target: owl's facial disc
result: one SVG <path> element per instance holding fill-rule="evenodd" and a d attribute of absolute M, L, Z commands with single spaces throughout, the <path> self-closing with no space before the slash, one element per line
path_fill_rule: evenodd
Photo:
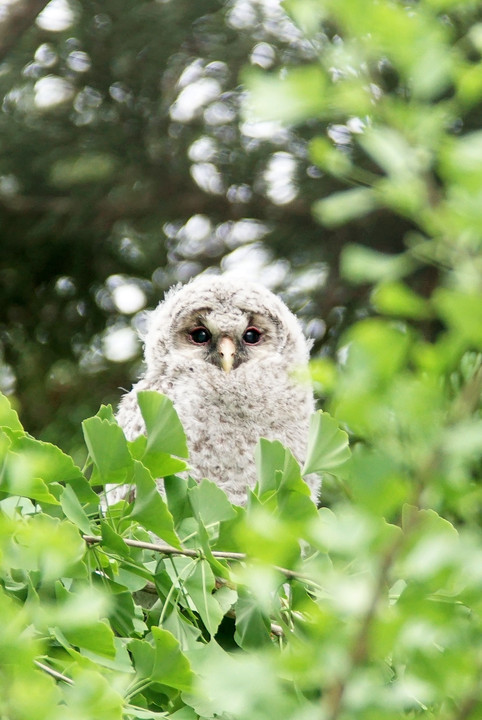
<path fill-rule="evenodd" d="M 236 350 L 235 344 L 229 336 L 223 335 L 213 350 L 218 354 L 218 361 L 225 372 L 229 373 L 233 366 L 235 360 Z M 198 326 L 189 331 L 189 339 L 196 345 L 211 345 L 212 335 L 210 331 L 205 326 Z"/>
<path fill-rule="evenodd" d="M 265 357 L 270 350 L 276 330 L 267 318 L 262 318 L 259 314 L 238 309 L 234 306 L 227 311 L 223 308 L 221 310 L 206 308 L 189 314 L 184 322 L 180 323 L 182 330 L 178 335 L 179 339 L 178 349 L 182 348 L 192 357 L 201 358 L 228 374 L 250 360 L 258 360 Z"/>

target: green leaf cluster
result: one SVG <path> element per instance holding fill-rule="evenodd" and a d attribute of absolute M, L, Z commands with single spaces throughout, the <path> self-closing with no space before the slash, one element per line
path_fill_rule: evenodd
<path fill-rule="evenodd" d="M 273 709 L 284 717 L 312 717 L 349 720 L 392 720 L 396 718 L 478 719 L 482 714 L 480 597 L 482 537 L 482 426 L 481 421 L 482 357 L 481 134 L 480 14 L 474 2 L 425 0 L 417 3 L 370 0 L 289 0 L 284 3 L 311 47 L 317 49 L 316 62 L 247 73 L 247 116 L 323 126 L 329 131 L 310 142 L 311 159 L 321 172 L 336 177 L 341 189 L 314 202 L 313 215 L 327 228 L 359 221 L 361 243 L 347 245 L 341 253 L 341 274 L 346 280 L 372 289 L 370 310 L 343 334 L 335 363 L 324 357 L 313 360 L 312 377 L 330 415 L 307 465 L 323 450 L 323 504 L 315 521 L 307 521 L 299 535 L 307 542 L 302 573 L 314 583 L 301 599 L 297 582 L 292 583 L 293 629 L 285 652 L 275 658 L 265 651 L 265 689 L 258 690 L 253 679 L 259 658 L 243 659 L 241 671 L 254 688 L 238 716 L 262 717 L 269 697 L 286 695 L 287 677 L 304 699 Z M 404 239 L 406 250 L 396 256 L 372 249 L 363 234 L 363 217 L 383 211 L 406 218 L 411 228 Z M 330 452 L 330 438 L 347 432 L 353 453 L 331 473 L 329 458 L 344 458 L 344 446 L 340 443 Z M 311 107 L 290 100 L 296 91 L 311 96 Z M 432 284 L 420 284 L 418 271 L 432 267 Z M 228 686 L 236 701 L 243 694 Z"/>
<path fill-rule="evenodd" d="M 174 466 L 184 471 L 185 437 L 171 402 L 156 393 L 143 393 L 138 400 L 147 425 L 147 437 L 128 443 L 108 407 L 83 423 L 89 459 L 82 472 L 60 449 L 27 436 L 5 397 L 0 400 L 2 471 L 0 510 L 0 601 L 7 628 L 0 642 L 0 706 L 5 717 L 78 718 L 264 718 L 268 716 L 364 718 L 455 717 L 470 700 L 477 718 L 481 625 L 482 545 L 479 526 L 481 423 L 473 392 L 480 391 L 480 359 L 466 353 L 458 376 L 429 373 L 414 364 L 419 342 L 408 330 L 381 318 L 358 322 L 346 339 L 348 348 L 332 389 L 333 414 L 318 412 L 311 418 L 306 463 L 301 469 L 288 448 L 262 438 L 255 453 L 259 479 L 244 508 L 233 506 L 214 483 L 169 474 Z M 302 475 L 321 472 L 328 488 L 339 488 L 331 509 L 314 506 Z M 116 482 L 135 492 L 114 504 L 94 491 Z M 352 453 L 340 422 L 352 434 Z M 163 467 L 164 495 L 156 488 Z"/>
<path fill-rule="evenodd" d="M 306 42 L 317 51 L 314 60 L 293 64 L 285 63 L 271 71 L 251 70 L 244 75 L 250 93 L 244 109 L 248 119 L 278 120 L 288 124 L 318 121 L 328 132 L 313 138 L 310 145 L 311 159 L 321 172 L 330 174 L 347 186 L 314 202 L 313 213 L 322 224 L 332 228 L 384 209 L 409 220 L 418 230 L 407 238 L 407 252 L 401 256 L 384 258 L 378 253 L 350 248 L 342 261 L 347 277 L 359 282 L 398 281 L 426 261 L 450 270 L 452 284 L 465 291 L 480 291 L 481 183 L 482 135 L 480 129 L 481 76 L 480 69 L 480 18 L 476 3 L 468 0 L 406 2 L 342 0 L 287 0 L 284 5 L 305 35 Z M 397 299 L 390 297 L 389 304 L 397 306 Z M 415 313 L 423 312 L 423 308 L 413 307 Z"/>
<path fill-rule="evenodd" d="M 278 653 L 280 639 L 292 623 L 291 592 L 283 580 L 295 578 L 304 561 L 301 539 L 306 524 L 316 522 L 318 516 L 300 468 L 289 450 L 277 443 L 261 439 L 258 451 L 259 481 L 245 509 L 231 505 L 223 492 L 207 478 L 200 483 L 172 473 L 187 470 L 185 435 L 170 399 L 149 391 L 138 395 L 147 430 L 146 436 L 128 443 L 109 406 L 82 423 L 89 458 L 82 471 L 61 449 L 28 436 L 5 396 L 0 396 L 0 602 L 7 629 L 0 642 L 0 707 L 3 717 L 28 718 L 188 718 L 221 716 L 226 710 L 202 685 L 213 661 L 229 666 L 239 653 L 273 649 Z M 310 433 L 310 452 L 304 473 L 337 466 L 347 460 L 347 436 L 326 413 L 315 415 Z M 127 498 L 113 503 L 109 499 L 111 489 L 122 483 Z M 164 493 L 158 490 L 162 478 Z"/>

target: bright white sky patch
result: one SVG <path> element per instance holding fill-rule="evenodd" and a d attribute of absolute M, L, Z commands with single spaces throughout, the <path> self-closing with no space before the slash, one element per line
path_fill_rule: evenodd
<path fill-rule="evenodd" d="M 52 0 L 37 17 L 36 24 L 43 30 L 54 32 L 61 32 L 66 30 L 73 24 L 74 18 L 74 14 L 67 0 Z"/>
<path fill-rule="evenodd" d="M 255 219 L 244 218 L 238 221 L 230 221 L 220 226 L 219 227 L 227 247 L 234 249 L 241 245 L 259 240 L 269 232 L 269 227 Z"/>
<path fill-rule="evenodd" d="M 269 161 L 265 171 L 264 176 L 267 186 L 266 194 L 272 202 L 278 205 L 286 204 L 294 200 L 297 195 L 297 189 L 293 181 L 296 169 L 296 160 L 291 154 L 284 152 L 278 152 L 273 155 Z"/>
<path fill-rule="evenodd" d="M 264 246 L 259 243 L 253 243 L 253 244 L 241 246 L 222 259 L 221 264 L 221 268 L 223 272 L 227 272 L 234 276 L 255 282 L 258 282 L 270 288 L 273 288 L 282 282 L 286 276 L 289 269 L 288 263 L 282 260 L 272 261 L 272 255 Z"/>
<path fill-rule="evenodd" d="M 136 332 L 129 327 L 108 330 L 103 339 L 103 352 L 105 357 L 112 362 L 125 362 L 133 358 L 137 354 L 139 346 L 139 341 Z"/>
<path fill-rule="evenodd" d="M 183 122 L 188 122 L 194 118 L 200 109 L 213 100 L 221 94 L 221 86 L 217 81 L 211 78 L 200 78 L 200 79 L 184 87 L 170 109 L 170 116 L 174 121 Z"/>
<path fill-rule="evenodd" d="M 280 122 L 276 121 L 246 121 L 240 124 L 240 129 L 243 135 L 247 137 L 263 140 L 272 140 L 276 142 L 281 142 L 287 139 L 288 135 L 288 131 L 284 128 Z"/>
<path fill-rule="evenodd" d="M 125 283 L 114 288 L 112 292 L 112 297 L 117 309 L 124 314 L 133 314 L 145 307 L 147 300 L 145 293 L 137 284 L 131 283 Z"/>
<path fill-rule="evenodd" d="M 206 192 L 213 194 L 219 194 L 223 193 L 224 189 L 222 177 L 215 165 L 211 163 L 196 163 L 191 166 L 190 171 L 191 176 L 199 187 Z"/>
<path fill-rule="evenodd" d="M 217 148 L 215 141 L 211 138 L 207 136 L 202 136 L 192 143 L 188 151 L 188 158 L 194 162 L 211 161 L 215 156 Z"/>
<path fill-rule="evenodd" d="M 269 44 L 265 42 L 261 42 L 256 45 L 253 49 L 250 58 L 251 63 L 259 66 L 263 68 L 263 69 L 267 69 L 273 65 L 275 58 L 275 51 L 273 47 Z"/>
<path fill-rule="evenodd" d="M 34 99 L 35 105 L 40 109 L 46 109 L 60 104 L 67 101 L 73 97 L 74 91 L 72 85 L 66 80 L 60 77 L 49 75 L 35 82 L 34 90 L 35 94 Z"/>
<path fill-rule="evenodd" d="M 70 53 L 67 59 L 67 64 L 69 68 L 75 72 L 81 73 L 82 72 L 87 72 L 91 67 L 91 61 L 89 55 L 85 52 L 76 50 Z"/>
<path fill-rule="evenodd" d="M 190 240 L 197 241 L 204 241 L 212 232 L 212 225 L 210 220 L 206 215 L 196 214 L 189 219 L 180 232 L 180 235 L 186 235 Z"/>
<path fill-rule="evenodd" d="M 42 43 L 37 49 L 34 56 L 35 61 L 44 67 L 52 67 L 57 62 L 58 58 L 57 54 L 53 46 L 48 43 Z"/>
<path fill-rule="evenodd" d="M 207 123 L 212 126 L 227 124 L 235 119 L 236 113 L 233 107 L 231 107 L 226 103 L 221 101 L 217 101 L 207 107 L 204 113 L 204 118 Z"/>

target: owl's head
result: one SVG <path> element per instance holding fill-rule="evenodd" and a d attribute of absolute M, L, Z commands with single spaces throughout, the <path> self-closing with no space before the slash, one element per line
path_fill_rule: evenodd
<path fill-rule="evenodd" d="M 267 358 L 284 359 L 287 364 L 294 367 L 304 365 L 308 359 L 310 344 L 304 337 L 299 322 L 279 298 L 261 285 L 243 281 L 228 275 L 218 276 L 199 276 L 183 286 L 177 286 L 168 291 L 164 300 L 151 315 L 147 332 L 145 336 L 145 354 L 148 370 L 153 370 L 169 356 L 190 361 L 203 361 L 226 373 L 233 371 L 246 363 L 256 363 Z"/>

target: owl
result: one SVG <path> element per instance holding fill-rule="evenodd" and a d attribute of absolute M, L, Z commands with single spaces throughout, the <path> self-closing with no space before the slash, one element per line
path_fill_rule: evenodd
<path fill-rule="evenodd" d="M 116 418 L 129 441 L 145 432 L 145 425 L 136 400 L 138 390 L 156 390 L 171 399 L 185 430 L 189 452 L 189 474 L 197 481 L 207 477 L 224 490 L 232 504 L 246 504 L 247 490 L 257 483 L 254 452 L 259 437 L 282 441 L 302 463 L 306 452 L 309 418 L 315 407 L 311 387 L 299 380 L 299 370 L 307 367 L 310 344 L 305 338 L 299 322 L 278 297 L 261 285 L 237 279 L 229 275 L 213 276 L 200 276 L 184 285 L 172 288 L 150 316 L 145 337 L 145 375 L 121 400 Z M 318 495 L 319 480 L 312 475 L 307 479 L 314 501 Z"/>

